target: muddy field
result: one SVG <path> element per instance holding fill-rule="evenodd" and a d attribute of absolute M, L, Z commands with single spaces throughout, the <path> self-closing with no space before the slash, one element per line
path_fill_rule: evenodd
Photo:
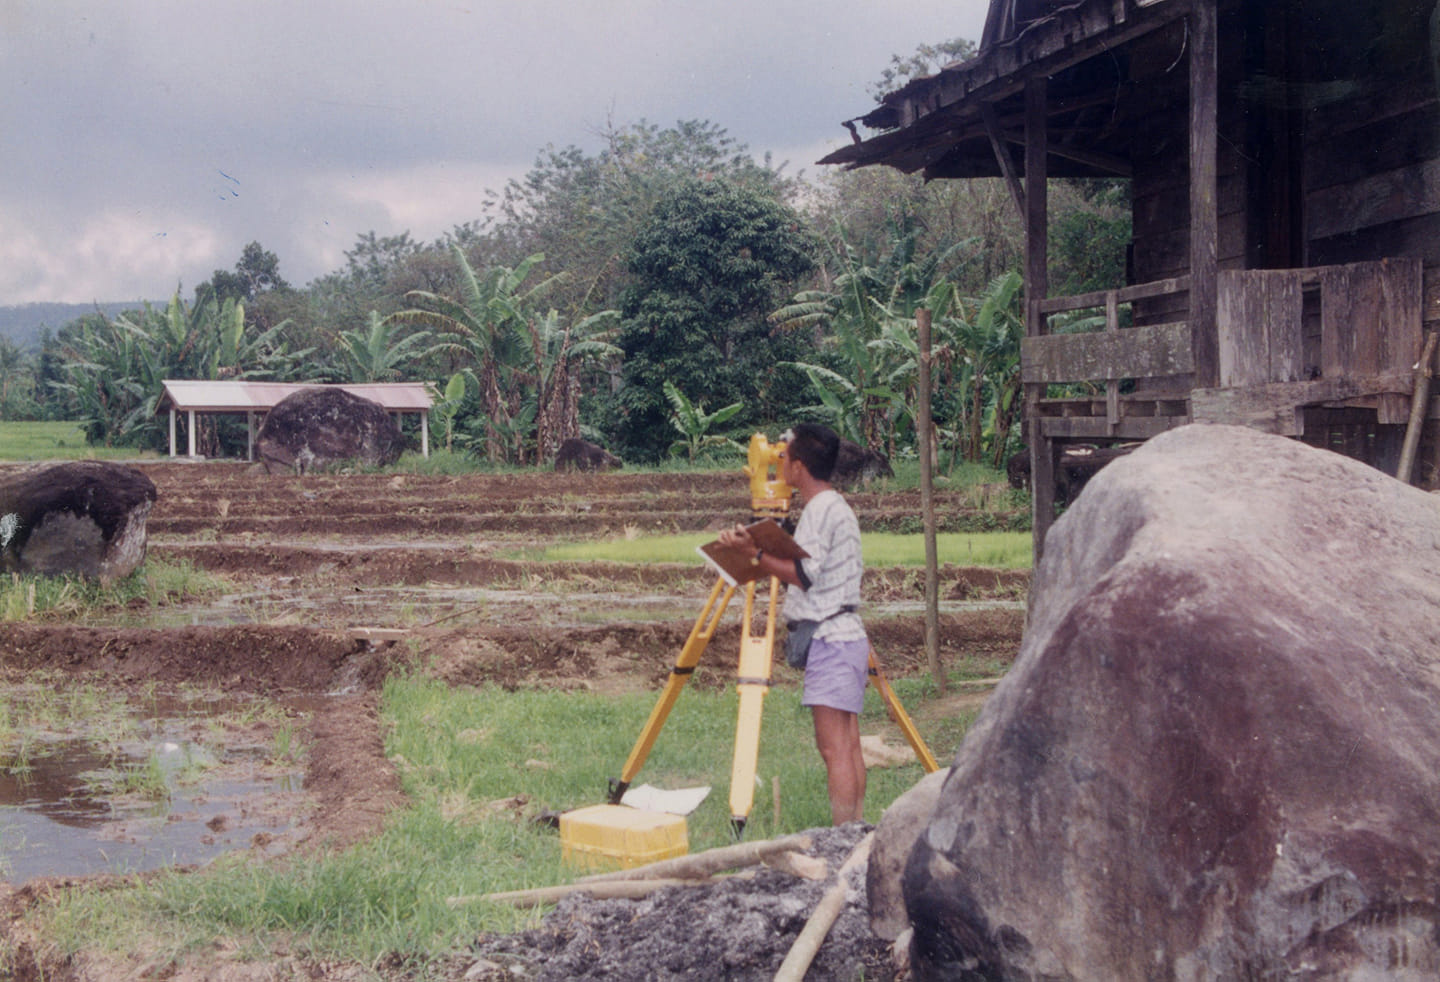
<path fill-rule="evenodd" d="M 374 832 L 390 810 L 404 805 L 397 774 L 384 753 L 377 712 L 378 685 L 397 663 L 419 661 L 452 684 L 544 685 L 602 691 L 659 690 L 714 580 L 699 564 L 543 563 L 513 558 L 515 550 L 555 541 L 717 529 L 748 516 L 747 488 L 740 474 L 676 475 L 603 474 L 434 477 L 403 475 L 272 476 L 233 461 L 136 464 L 158 485 L 159 497 L 148 523 L 151 555 L 223 574 L 233 591 L 201 602 L 99 612 L 82 624 L 45 620 L 0 628 L 0 673 L 10 682 L 47 673 L 103 684 L 118 692 L 186 685 L 282 700 L 324 695 L 323 708 L 305 716 L 303 796 L 287 826 L 285 848 L 343 848 Z M 1009 659 L 1018 647 L 1026 576 L 944 564 L 940 585 L 942 653 Z M 867 625 L 892 678 L 923 670 L 923 578 L 917 570 L 873 569 L 866 574 Z M 918 531 L 919 493 L 859 493 L 849 496 L 864 528 Z M 17 915 L 56 886 L 54 879 L 9 883 L 6 898 L 11 947 L 31 953 L 44 951 L 43 939 L 26 938 Z M 936 499 L 943 526 L 973 524 L 983 494 L 941 491 Z M 36 978 L 97 978 L 85 959 L 49 961 L 39 956 Z M 290 967 L 260 977 L 356 978 L 353 968 Z M 732 612 L 711 642 L 725 652 L 738 646 L 739 625 Z M 457 959 L 453 977 L 484 977 L 475 957 Z M 628 976 L 612 964 L 605 978 L 649 977 L 642 965 Z M 393 978 L 414 978 L 409 968 L 396 967 Z M 562 907 L 571 924 L 586 917 Z M 435 965 L 429 977 L 448 977 Z"/>

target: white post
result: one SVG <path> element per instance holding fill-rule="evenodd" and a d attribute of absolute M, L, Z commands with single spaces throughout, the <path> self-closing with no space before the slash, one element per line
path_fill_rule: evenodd
<path fill-rule="evenodd" d="M 255 438 L 254 411 L 247 411 L 247 462 L 253 462 L 253 450 Z"/>
<path fill-rule="evenodd" d="M 422 456 L 427 459 L 429 455 L 428 438 L 428 411 L 423 411 L 420 416 L 422 444 Z"/>
<path fill-rule="evenodd" d="M 169 456 L 173 459 L 176 455 L 176 408 L 172 405 L 169 409 Z"/>
<path fill-rule="evenodd" d="M 188 430 L 188 456 L 193 459 L 196 455 L 195 410 L 187 410 Z"/>

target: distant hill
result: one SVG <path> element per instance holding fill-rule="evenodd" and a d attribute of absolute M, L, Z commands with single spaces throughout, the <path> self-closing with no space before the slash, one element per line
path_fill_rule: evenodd
<path fill-rule="evenodd" d="M 0 337 L 9 339 L 23 349 L 32 349 L 37 346 L 42 328 L 49 327 L 52 332 L 81 317 L 93 313 L 98 309 L 109 318 L 128 310 L 139 310 L 145 302 L 137 301 L 91 303 L 36 303 L 0 307 Z"/>

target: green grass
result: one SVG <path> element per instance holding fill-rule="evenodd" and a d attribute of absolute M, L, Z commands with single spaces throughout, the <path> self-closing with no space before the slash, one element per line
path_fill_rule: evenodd
<path fill-rule="evenodd" d="M 695 547 L 714 538 L 713 532 L 675 535 L 617 538 L 592 542 L 559 544 L 531 552 L 527 556 L 548 561 L 611 561 L 631 563 L 700 563 Z M 941 564 L 1016 569 L 1030 568 L 1032 560 L 1032 540 L 1029 532 L 987 532 L 983 533 L 938 533 L 936 539 L 938 560 Z M 875 566 L 924 566 L 925 546 L 923 535 L 870 532 L 862 534 L 862 548 L 866 563 Z"/>
<path fill-rule="evenodd" d="M 559 834 L 529 819 L 542 810 L 564 810 L 604 802 L 608 778 L 617 777 L 659 693 L 616 696 L 536 690 L 468 689 L 419 676 L 391 678 L 382 695 L 388 754 L 398 764 L 411 806 L 393 817 L 378 837 L 336 855 L 302 854 L 278 864 L 259 864 L 244 855 L 215 862 L 199 873 L 167 873 L 124 890 L 74 892 L 46 915 L 45 931 L 64 951 L 96 946 L 166 957 L 210 950 L 222 938 L 260 952 L 272 947 L 369 963 L 388 951 L 432 957 L 457 948 L 483 931 L 511 931 L 535 923 L 541 913 L 483 901 L 451 907 L 446 898 L 570 882 L 579 873 L 562 862 Z M 711 795 L 687 820 L 691 852 L 731 843 L 729 789 L 736 719 L 734 687 L 718 693 L 692 687 L 679 698 L 636 782 L 674 788 L 709 784 Z M 829 823 L 823 768 L 813 745 L 812 724 L 793 687 L 785 686 L 767 697 L 756 773 L 759 780 L 745 838 L 753 841 Z M 919 764 L 870 771 L 865 818 L 875 822 L 887 805 L 922 776 Z M 971 719 L 961 716 L 930 740 L 937 759 L 947 760 Z M 931 691 L 923 680 L 897 680 L 894 688 L 913 716 Z M 862 732 L 887 728 L 884 706 L 871 689 L 862 718 Z M 771 787 L 778 778 L 782 805 L 777 819 Z M 521 797 L 524 815 L 496 803 Z"/>
<path fill-rule="evenodd" d="M 69 616 L 78 617 L 96 609 L 123 607 L 133 600 L 142 599 L 151 606 L 159 606 L 179 599 L 209 596 L 224 591 L 224 579 L 195 568 L 188 559 L 173 563 L 149 557 L 135 572 L 106 586 L 74 575 L 48 576 L 25 574 L 0 574 L 0 622 L 28 620 L 43 617 Z"/>
<path fill-rule="evenodd" d="M 51 421 L 2 421 L 0 425 L 0 461 L 35 461 L 91 459 L 134 459 L 138 458 L 159 459 L 159 454 L 130 447 L 114 447 L 94 446 L 87 444 L 80 426 L 74 422 Z"/>

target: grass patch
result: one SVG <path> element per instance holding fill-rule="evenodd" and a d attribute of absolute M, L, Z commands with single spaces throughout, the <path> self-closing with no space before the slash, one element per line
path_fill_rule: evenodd
<path fill-rule="evenodd" d="M 617 776 L 659 693 L 613 696 L 540 690 L 458 689 L 437 680 L 414 676 L 391 678 L 382 694 L 388 753 L 399 764 L 411 806 L 393 818 L 377 838 L 338 855 L 293 857 L 281 864 L 263 865 L 236 855 L 191 874 L 169 873 L 129 888 L 97 894 L 77 891 L 41 913 L 45 934 L 67 952 L 93 946 L 165 957 L 203 950 L 224 938 L 258 953 L 280 945 L 287 951 L 370 962 L 388 951 L 431 957 L 459 948 L 481 931 L 512 931 L 536 922 L 540 913 L 480 902 L 451 907 L 446 898 L 569 882 L 578 872 L 562 864 L 559 834 L 529 819 L 542 810 L 563 810 L 604 802 L 607 779 Z M 692 853 L 731 842 L 729 795 L 737 696 L 725 692 L 686 691 L 675 706 L 636 782 L 674 788 L 710 784 L 712 793 L 687 822 Z M 745 838 L 754 840 L 829 824 L 823 767 L 814 748 L 810 716 L 789 686 L 774 690 L 763 719 L 756 793 Z M 876 822 L 885 807 L 923 775 L 918 764 L 870 770 L 865 818 Z M 908 710 L 918 718 L 928 690 L 924 681 L 903 679 L 893 684 Z M 891 726 L 877 694 L 868 692 L 861 731 L 886 731 Z M 931 749 L 942 761 L 953 754 L 958 728 L 931 741 Z M 773 805 L 772 782 L 778 778 L 782 795 L 779 815 Z"/>
<path fill-rule="evenodd" d="M 0 461 L 31 461 L 97 459 L 159 459 L 161 455 L 156 452 L 129 447 L 107 447 L 87 444 L 80 424 L 64 421 L 0 421 Z"/>
<path fill-rule="evenodd" d="M 523 550 L 524 558 L 546 561 L 611 561 L 629 563 L 700 563 L 696 547 L 715 538 L 711 532 L 660 536 L 624 537 L 588 542 L 558 544 L 541 549 Z M 938 560 L 942 564 L 1010 569 L 1029 569 L 1032 561 L 1032 538 L 1028 532 L 983 532 L 979 533 L 938 533 L 936 539 Z M 923 566 L 925 561 L 924 535 L 868 532 L 862 534 L 862 549 L 867 563 L 876 566 Z"/>
<path fill-rule="evenodd" d="M 123 607 L 138 598 L 153 606 L 222 593 L 226 582 L 222 578 L 195 568 L 188 559 L 175 562 L 151 558 L 130 575 L 107 585 L 73 575 L 47 576 L 14 573 L 0 577 L 0 622 L 21 621 L 46 617 L 81 617 L 95 609 Z"/>

